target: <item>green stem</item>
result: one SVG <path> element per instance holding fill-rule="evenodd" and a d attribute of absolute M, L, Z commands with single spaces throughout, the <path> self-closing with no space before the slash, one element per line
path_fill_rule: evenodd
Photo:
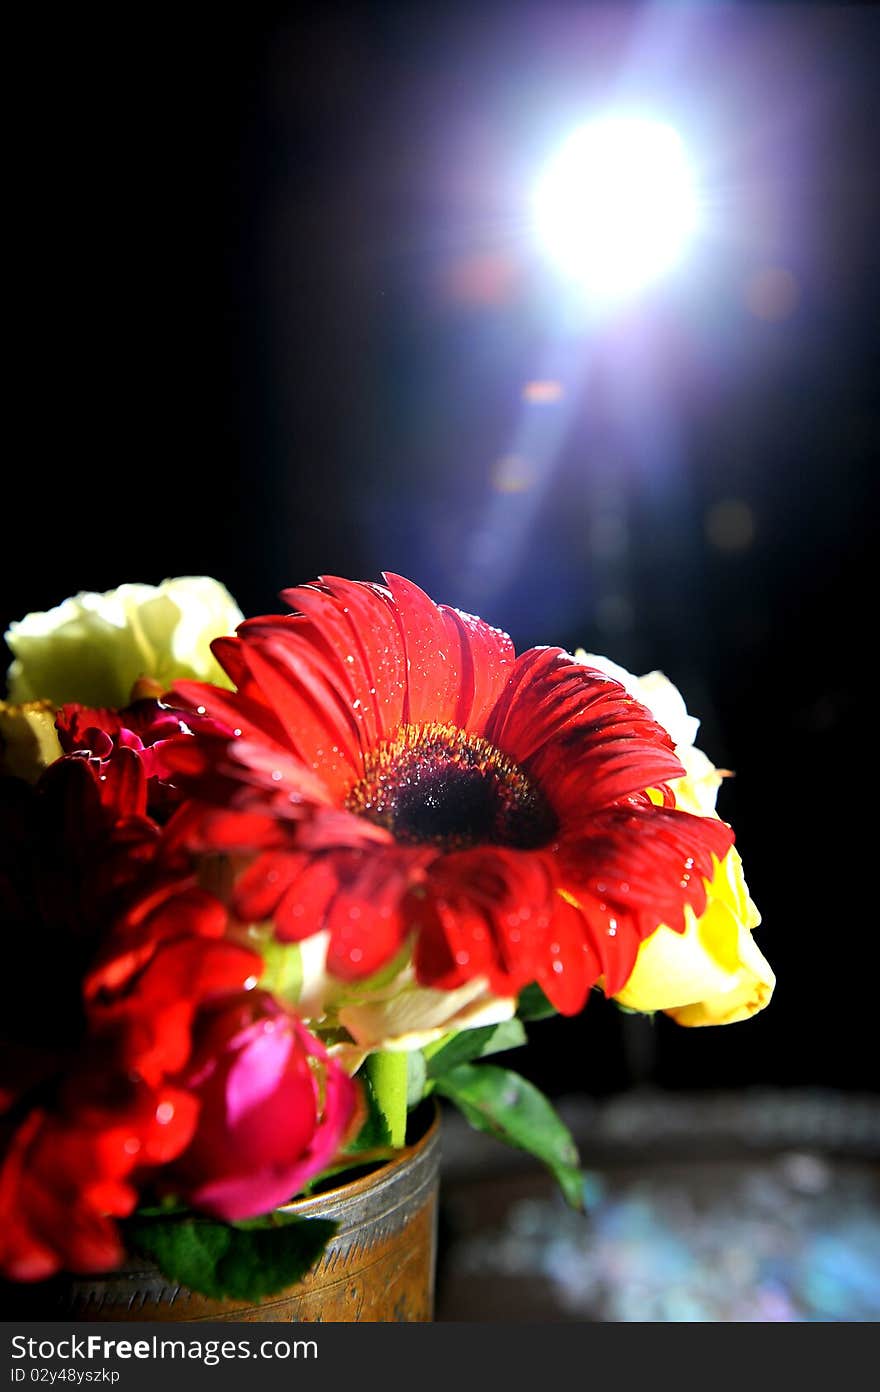
<path fill-rule="evenodd" d="M 366 1066 L 376 1104 L 382 1113 L 388 1126 L 391 1146 L 398 1148 L 405 1145 L 407 1118 L 407 1052 L 380 1051 L 372 1054 L 367 1059 Z"/>

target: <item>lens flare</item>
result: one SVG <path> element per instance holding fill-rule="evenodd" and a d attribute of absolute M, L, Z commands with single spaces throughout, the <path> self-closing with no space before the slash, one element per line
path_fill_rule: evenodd
<path fill-rule="evenodd" d="M 696 227 L 698 208 L 693 176 L 680 135 L 665 122 L 633 117 L 608 117 L 582 126 L 573 133 L 547 167 L 537 187 L 535 201 L 536 232 L 548 256 L 559 270 L 599 298 L 623 296 L 641 287 L 677 263 Z"/>

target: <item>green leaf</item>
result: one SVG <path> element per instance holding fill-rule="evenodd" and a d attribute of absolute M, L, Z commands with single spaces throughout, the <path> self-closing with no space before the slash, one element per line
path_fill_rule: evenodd
<path fill-rule="evenodd" d="M 390 1146 L 391 1142 L 390 1129 L 384 1114 L 378 1105 L 367 1069 L 363 1068 L 358 1071 L 357 1077 L 362 1086 L 367 1108 L 367 1116 L 358 1134 L 345 1149 L 347 1154 L 373 1150 Z"/>
<path fill-rule="evenodd" d="M 495 1053 L 518 1047 L 526 1043 L 526 1034 L 519 1020 L 511 1019 L 498 1024 L 461 1031 L 446 1037 L 425 1049 L 428 1078 L 435 1079 L 461 1064 Z"/>
<path fill-rule="evenodd" d="M 408 1076 L 407 1055 L 405 1051 L 378 1050 L 370 1054 L 365 1061 L 365 1073 L 371 1084 L 373 1105 L 382 1113 L 389 1133 L 391 1145 L 395 1147 L 405 1146 L 407 1119 L 407 1090 Z"/>
<path fill-rule="evenodd" d="M 295 1284 L 312 1268 L 336 1230 L 337 1224 L 325 1219 L 308 1219 L 277 1213 L 245 1223 L 228 1224 L 199 1217 L 133 1220 L 125 1225 L 128 1244 L 156 1262 L 164 1276 L 202 1295 L 217 1299 L 256 1300 L 276 1293 Z"/>
<path fill-rule="evenodd" d="M 546 1097 L 529 1082 L 514 1072 L 491 1065 L 463 1064 L 436 1079 L 436 1091 L 456 1105 L 474 1128 L 491 1135 L 511 1146 L 527 1151 L 548 1167 L 556 1178 L 568 1203 L 579 1210 L 583 1205 L 583 1182 L 577 1150 L 570 1133 Z"/>
<path fill-rule="evenodd" d="M 519 996 L 516 1015 L 519 1019 L 529 1021 L 548 1018 L 558 1013 L 537 983 L 526 986 Z"/>

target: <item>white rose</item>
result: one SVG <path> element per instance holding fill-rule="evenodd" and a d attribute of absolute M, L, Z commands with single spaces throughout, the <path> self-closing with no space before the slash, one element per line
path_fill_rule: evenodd
<path fill-rule="evenodd" d="M 129 703 L 134 683 L 146 678 L 164 690 L 183 677 L 230 685 L 210 650 L 212 639 L 232 633 L 244 617 L 225 587 L 209 577 L 194 576 L 166 580 L 159 585 L 126 584 L 105 593 L 82 592 L 46 612 L 35 612 L 12 624 L 4 637 L 15 658 L 8 672 L 9 698 L 16 703 L 45 699 L 59 705 L 72 701 L 95 707 L 122 707 Z"/>

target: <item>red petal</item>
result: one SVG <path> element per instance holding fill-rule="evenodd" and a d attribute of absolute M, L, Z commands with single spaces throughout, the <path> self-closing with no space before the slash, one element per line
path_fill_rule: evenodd
<path fill-rule="evenodd" d="M 147 806 L 147 781 L 144 766 L 138 754 L 129 748 L 122 747 L 116 750 L 112 757 L 103 765 L 104 773 L 100 775 L 102 800 L 118 819 L 145 816 Z"/>
<path fill-rule="evenodd" d="M 462 674 L 458 663 L 461 649 L 460 642 L 450 645 L 450 631 L 440 609 L 424 592 L 411 582 L 397 575 L 386 574 L 385 578 L 394 603 L 394 611 L 403 637 L 407 673 L 403 720 L 407 724 L 446 723 L 454 721 L 459 710 Z"/>
<path fill-rule="evenodd" d="M 237 881 L 233 896 L 233 905 L 236 916 L 244 922 L 259 923 L 271 916 L 282 896 L 301 873 L 305 862 L 305 857 L 301 854 L 284 851 L 269 851 L 259 856 Z"/>
<path fill-rule="evenodd" d="M 286 591 L 283 598 L 309 620 L 308 626 L 300 631 L 312 641 L 320 645 L 329 660 L 324 668 L 326 676 L 335 684 L 340 699 L 360 729 L 361 748 L 371 748 L 383 737 L 379 694 L 376 689 L 375 678 L 357 626 L 352 617 L 351 606 L 344 602 L 345 594 L 337 595 L 328 588 L 316 586 L 304 586 Z M 348 589 L 361 589 L 348 582 L 337 582 Z"/>
<path fill-rule="evenodd" d="M 602 973 L 602 967 L 583 914 L 576 908 L 557 895 L 557 902 L 550 928 L 548 951 L 537 974 L 537 981 L 552 1004 L 564 1015 L 574 1015 L 583 1008 L 590 990 Z"/>
<path fill-rule="evenodd" d="M 93 999 L 99 991 L 118 991 L 152 958 L 163 941 L 188 935 L 216 938 L 222 937 L 226 929 L 228 917 L 225 907 L 214 896 L 199 888 L 169 886 L 154 897 L 157 905 L 139 905 L 122 920 L 85 978 L 84 993 L 87 999 Z"/>
<path fill-rule="evenodd" d="M 445 606 L 440 606 L 448 630 L 456 635 L 460 646 L 459 666 L 461 673 L 458 707 L 452 719 L 467 732 L 482 733 L 486 719 L 503 691 L 512 669 L 515 658 L 513 645 L 509 637 L 480 619 Z"/>
<path fill-rule="evenodd" d="M 305 765 L 301 759 L 276 745 L 243 738 L 228 745 L 226 750 L 227 764 L 220 770 L 231 777 L 236 775 L 245 780 L 245 787 L 253 785 L 271 792 L 276 815 L 289 818 L 300 816 L 308 804 L 322 808 L 332 801 L 332 791 L 325 776 L 331 766 L 325 762 L 317 771 Z M 331 746 L 331 758 L 335 758 Z"/>
<path fill-rule="evenodd" d="M 357 741 L 348 715 L 333 688 L 329 686 L 313 661 L 307 645 L 293 642 L 293 635 L 288 641 L 250 642 L 245 645 L 249 667 L 283 725 L 290 745 L 309 767 L 313 768 L 335 798 L 342 799 L 351 785 L 363 772 Z"/>
<path fill-rule="evenodd" d="M 264 700 L 257 700 L 248 695 L 232 692 L 200 682 L 180 680 L 168 695 L 168 703 L 199 712 L 203 710 L 212 719 L 224 724 L 231 733 L 237 729 L 251 738 L 276 742 L 287 748 L 287 742 L 282 724 Z M 189 739 L 187 743 L 199 743 Z"/>
<path fill-rule="evenodd" d="M 453 904 L 437 894 L 423 895 L 408 898 L 406 906 L 407 919 L 418 934 L 413 961 L 419 983 L 443 990 L 453 990 L 480 976 L 498 978 L 497 961 L 492 938 L 491 922 L 477 906 L 464 902 Z"/>
<path fill-rule="evenodd" d="M 340 606 L 349 624 L 348 634 L 334 623 L 326 635 L 339 660 L 350 667 L 353 700 L 359 700 L 365 710 L 365 734 L 377 740 L 390 738 L 402 722 L 407 672 L 401 631 L 395 617 L 390 594 L 380 586 L 351 581 L 332 576 L 321 577 L 320 586 L 304 586 L 282 592 L 285 601 L 309 614 L 322 630 L 321 613 L 314 595 L 326 592 Z"/>
<path fill-rule="evenodd" d="M 412 880 L 419 875 L 426 854 L 417 850 L 396 849 L 377 853 L 349 853 L 341 863 L 342 883 L 328 913 L 327 923 L 331 936 L 327 962 L 329 970 L 344 980 L 356 980 L 373 974 L 393 958 L 401 948 L 405 933 L 403 903 Z"/>
<path fill-rule="evenodd" d="M 271 815 L 271 810 L 226 810 L 193 801 L 183 804 L 166 826 L 163 838 L 163 848 L 170 855 L 182 848 L 191 852 L 249 853 L 287 844 L 289 837 L 288 827 Z"/>
<path fill-rule="evenodd" d="M 578 905 L 572 911 L 580 920 L 584 949 L 590 957 L 590 987 L 602 976 L 606 996 L 614 995 L 622 988 L 633 969 L 641 940 L 637 915 L 598 899 L 582 890 L 578 896 Z M 553 999 L 549 984 L 541 981 L 545 993 Z"/>
<path fill-rule="evenodd" d="M 430 866 L 424 888 L 426 902 L 414 904 L 410 914 L 423 926 L 415 955 L 417 978 L 424 984 L 447 989 L 486 974 L 496 994 L 513 994 L 535 978 L 546 953 L 555 896 L 547 858 L 539 854 L 484 847 L 442 856 Z"/>
<path fill-rule="evenodd" d="M 150 1123 L 142 1135 L 142 1149 L 137 1159 L 144 1164 L 165 1164 L 178 1157 L 190 1142 L 195 1132 L 199 1114 L 199 1102 L 190 1094 L 178 1088 L 163 1086 L 155 1096 Z"/>
<path fill-rule="evenodd" d="M 562 822 L 571 817 L 584 818 L 624 797 L 682 775 L 684 771 L 674 753 L 670 737 L 643 706 L 631 698 L 621 684 L 577 663 L 561 649 L 533 649 L 518 658 L 508 686 L 487 724 L 486 737 L 522 766 L 539 784 Z"/>
<path fill-rule="evenodd" d="M 706 904 L 705 882 L 714 875 L 713 856 L 720 860 L 733 842 L 733 831 L 717 818 L 701 817 L 669 808 L 627 806 L 609 809 L 593 818 L 588 828 L 569 842 L 560 843 L 559 862 L 560 881 L 580 901 L 584 889 L 600 903 L 629 916 L 642 937 L 662 923 L 680 931 L 684 928 L 684 907 L 687 902 L 699 916 Z"/>
<path fill-rule="evenodd" d="M 248 978 L 261 975 L 263 967 L 262 959 L 257 953 L 231 942 L 193 937 L 168 943 L 159 950 L 138 982 L 132 995 L 126 999 L 144 1007 L 177 1000 L 198 1002 L 218 992 L 243 989 Z"/>
<path fill-rule="evenodd" d="M 240 694 L 243 687 L 248 680 L 248 671 L 246 662 L 243 655 L 241 640 L 237 637 L 225 636 L 214 639 L 210 645 L 212 653 Z"/>
<path fill-rule="evenodd" d="M 274 912 L 274 925 L 276 936 L 282 941 L 301 941 L 324 929 L 328 908 L 339 888 L 339 878 L 334 860 L 331 856 L 304 859 L 302 870 L 285 891 Z"/>

